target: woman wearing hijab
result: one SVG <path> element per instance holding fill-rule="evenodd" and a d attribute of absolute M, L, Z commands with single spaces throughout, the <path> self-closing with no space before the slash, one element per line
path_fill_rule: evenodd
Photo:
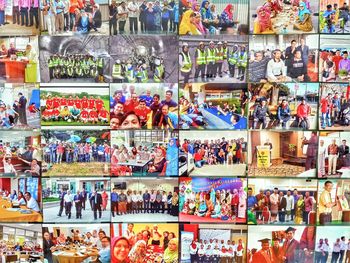
<path fill-rule="evenodd" d="M 174 238 L 169 241 L 167 249 L 164 252 L 164 254 L 163 259 L 164 263 L 177 263 L 178 261 L 178 252 L 179 254 L 178 245 L 178 238 Z"/>
<path fill-rule="evenodd" d="M 156 149 L 156 153 L 152 164 L 149 166 L 148 171 L 150 173 L 161 173 L 163 169 L 166 162 L 166 157 L 165 159 L 166 154 L 165 150 L 159 147 L 159 148 Z"/>
<path fill-rule="evenodd" d="M 309 32 L 313 30 L 312 20 L 311 17 L 311 13 L 304 2 L 300 2 L 299 5 L 299 9 L 297 17 L 296 22 L 294 25 L 294 29 L 303 31 L 304 32 Z"/>
<path fill-rule="evenodd" d="M 167 163 L 166 170 L 166 176 L 177 176 L 178 174 L 178 148 L 176 142 L 176 138 L 171 138 L 167 147 L 166 156 Z"/>
<path fill-rule="evenodd" d="M 178 216 L 179 210 L 179 199 L 177 191 L 176 193 L 175 191 L 172 197 L 171 204 L 172 205 L 171 208 L 171 215 L 174 216 Z"/>
<path fill-rule="evenodd" d="M 136 242 L 136 243 L 132 248 L 129 254 L 129 259 L 131 263 L 143 263 L 146 256 L 146 252 L 147 248 L 146 242 L 144 240 L 140 240 Z"/>
<path fill-rule="evenodd" d="M 211 9 L 212 5 L 209 4 L 209 1 L 205 0 L 206 1 L 203 1 L 201 6 L 200 13 L 202 18 L 202 22 L 203 24 L 208 30 L 211 34 L 214 34 L 216 30 L 216 26 L 219 24 L 219 20 L 217 16 L 214 16 L 214 15 Z"/>
<path fill-rule="evenodd" d="M 195 24 L 195 13 L 192 11 L 194 10 L 187 10 L 183 15 L 183 16 L 180 23 L 179 34 L 182 35 L 200 35 L 200 33 L 197 28 Z"/>
<path fill-rule="evenodd" d="M 195 241 L 196 240 L 193 240 L 190 246 L 190 256 L 191 262 L 196 262 L 197 260 L 197 255 L 198 247 Z"/>
<path fill-rule="evenodd" d="M 256 34 L 273 34 L 274 32 L 272 28 L 272 24 L 269 11 L 265 6 L 261 6 L 257 8 L 257 17 L 254 22 L 254 26 L 253 33 Z"/>
<path fill-rule="evenodd" d="M 203 35 L 207 33 L 207 29 L 204 26 L 201 20 L 202 19 L 200 14 L 199 12 L 195 12 L 195 18 L 194 23 L 196 27 L 200 33 L 200 34 L 204 34 Z"/>
<path fill-rule="evenodd" d="M 115 237 L 112 239 L 111 246 L 112 250 L 111 254 L 112 262 L 115 263 L 126 263 L 130 262 L 128 258 L 128 256 L 130 249 L 130 245 L 128 240 L 124 237 Z"/>
<path fill-rule="evenodd" d="M 207 206 L 204 200 L 202 201 L 201 202 L 198 209 L 198 214 L 196 214 L 200 217 L 204 217 L 206 214 L 207 210 Z"/>
<path fill-rule="evenodd" d="M 233 16 L 234 8 L 232 4 L 228 4 L 225 8 L 221 14 L 221 23 L 222 31 L 224 31 L 228 28 L 234 27 L 235 23 L 233 20 Z"/>

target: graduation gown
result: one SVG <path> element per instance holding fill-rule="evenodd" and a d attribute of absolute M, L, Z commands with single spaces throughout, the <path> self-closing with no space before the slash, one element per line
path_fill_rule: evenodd
<path fill-rule="evenodd" d="M 285 263 L 298 263 L 299 261 L 299 252 L 300 246 L 298 241 L 294 239 L 290 242 L 286 240 L 283 245 L 283 249 L 285 254 L 286 259 Z"/>
<path fill-rule="evenodd" d="M 274 263 L 273 259 L 272 258 L 272 253 L 271 249 L 269 249 L 270 253 L 270 258 L 268 254 L 268 253 L 262 250 L 260 250 L 253 254 L 252 261 L 252 263 Z"/>

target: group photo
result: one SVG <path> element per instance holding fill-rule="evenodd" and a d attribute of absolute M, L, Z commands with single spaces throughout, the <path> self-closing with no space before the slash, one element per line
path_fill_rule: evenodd
<path fill-rule="evenodd" d="M 231 1 L 225 1 L 213 0 L 211 1 L 206 0 L 202 1 L 180 1 L 179 34 L 182 35 L 219 35 L 223 34 L 232 35 L 247 35 L 249 32 L 248 17 L 249 19 L 248 1 L 241 1 L 237 2 Z"/>
<path fill-rule="evenodd" d="M 283 1 L 279 0 L 250 0 L 250 33 L 255 34 L 294 34 L 317 33 L 319 32 L 319 21 L 318 17 L 319 7 L 319 0 L 310 1 L 308 0 L 287 0 Z"/>
<path fill-rule="evenodd" d="M 230 223 L 245 224 L 247 221 L 247 208 L 246 204 L 247 198 L 246 190 L 247 184 L 246 180 L 242 178 L 203 178 L 195 177 L 193 178 L 180 178 L 179 187 L 179 221 L 183 222 L 218 223 Z"/>
<path fill-rule="evenodd" d="M 28 177 L 33 176 L 41 176 L 42 156 L 42 147 L 41 143 L 40 132 L 36 131 L 12 131 L 0 131 L 0 158 L 2 162 L 0 164 L 0 174 L 4 176 L 24 176 Z"/>
<path fill-rule="evenodd" d="M 118 129 L 124 130 L 129 129 L 170 129 L 172 130 L 178 128 L 178 85 L 175 83 L 157 83 L 149 84 L 143 83 L 127 84 L 111 84 L 110 89 L 110 103 L 111 129 L 115 130 Z"/>
<path fill-rule="evenodd" d="M 210 82 L 231 83 L 243 83 L 246 81 L 248 56 L 248 36 L 231 36 L 220 35 L 216 36 L 183 36 L 179 38 L 179 82 L 184 84 L 191 83 L 212 81 Z"/>
<path fill-rule="evenodd" d="M 81 222 L 85 223 L 100 222 L 110 222 L 110 203 L 111 199 L 110 184 L 110 179 L 100 178 L 42 178 L 42 186 L 43 210 L 44 222 L 53 223 L 57 223 L 61 222 L 66 223 L 70 222 L 74 223 Z"/>
<path fill-rule="evenodd" d="M 328 132 L 324 131 L 320 133 L 318 149 L 318 177 L 339 178 L 350 178 L 350 159 L 349 148 L 348 143 L 350 139 L 350 132 Z"/>
<path fill-rule="evenodd" d="M 39 51 L 38 36 L 24 36 L 4 37 L 0 36 L 0 79 L 0 83 L 12 82 L 13 83 L 27 83 L 38 82 L 40 81 L 39 64 Z M 0 22 L 0 28 L 1 26 L 1 20 Z M 0 30 L 0 34 L 1 36 L 1 28 Z"/>
<path fill-rule="evenodd" d="M 3 234 L 0 244 L 2 251 L 1 259 L 4 263 L 12 260 L 28 262 L 32 260 L 33 261 L 44 261 L 43 252 L 42 229 L 40 224 L 28 224 L 22 223 L 18 224 L 10 223 L 6 223 L 4 224 L 0 224 L 0 228 Z"/>
<path fill-rule="evenodd" d="M 111 252 L 112 262 L 116 263 L 131 262 L 129 263 L 149 262 L 165 262 L 174 263 L 179 262 L 179 248 L 180 244 L 179 239 L 179 225 L 170 223 L 167 224 L 163 223 L 158 224 L 138 223 L 124 223 L 120 224 L 112 224 L 111 229 L 112 233 Z"/>
<path fill-rule="evenodd" d="M 333 34 L 345 34 L 350 32 L 350 25 L 348 24 L 349 18 L 349 6 L 347 1 L 333 0 L 320 0 L 319 19 L 319 25 L 320 33 Z"/>
<path fill-rule="evenodd" d="M 248 189 L 248 207 L 248 219 L 250 224 L 257 224 L 298 225 L 304 224 L 307 225 L 312 225 L 316 224 L 316 210 L 317 188 L 317 180 L 293 179 L 279 179 L 275 178 L 271 179 L 262 179 L 254 178 L 249 180 Z"/>
<path fill-rule="evenodd" d="M 169 0 L 171 1 L 164 0 L 151 2 L 138 0 L 136 1 L 122 1 L 110 0 L 109 11 L 109 18 L 110 16 L 109 25 L 110 35 L 124 34 L 127 35 L 137 34 L 170 35 L 170 34 L 175 35 L 178 33 L 179 23 L 179 0 Z"/>
<path fill-rule="evenodd" d="M 96 261 L 103 263 L 107 263 L 111 262 L 111 255 L 110 244 L 111 240 L 110 231 L 110 224 L 70 224 L 72 225 L 64 224 L 43 224 L 42 227 L 44 250 L 44 256 L 46 261 L 50 263 L 53 262 L 85 262 Z"/>
<path fill-rule="evenodd" d="M 111 176 L 118 176 L 155 177 L 161 177 L 178 176 L 179 145 L 177 132 L 157 130 L 152 131 L 148 130 L 137 130 L 133 131 L 111 131 Z"/>
<path fill-rule="evenodd" d="M 179 176 L 197 176 L 201 177 L 214 176 L 245 176 L 247 165 L 248 152 L 247 131 L 181 131 L 179 133 L 180 140 L 179 161 Z M 219 175 L 217 171 L 220 171 Z"/>
<path fill-rule="evenodd" d="M 249 78 L 249 82 L 257 83 L 276 82 L 317 82 L 319 79 L 318 75 L 319 55 L 319 36 L 314 34 L 304 35 L 251 35 L 249 41 L 249 69 L 248 74 Z"/>
<path fill-rule="evenodd" d="M 181 258 L 181 262 L 186 263 L 192 263 L 211 262 L 215 263 L 224 262 L 241 263 L 246 262 L 247 226 L 243 225 L 223 225 L 217 224 L 213 225 L 207 224 L 180 224 L 181 247 L 180 250 Z"/>
<path fill-rule="evenodd" d="M 243 130 L 247 129 L 247 120 L 246 116 L 248 100 L 247 84 L 240 83 L 235 84 L 223 83 L 212 83 L 195 83 L 185 84 L 180 88 L 179 109 L 179 126 L 183 129 L 216 129 Z"/>
<path fill-rule="evenodd" d="M 324 179 L 318 181 L 317 212 L 317 225 L 350 225 L 350 179 Z"/>
<path fill-rule="evenodd" d="M 248 226 L 248 244 L 247 248 L 248 254 L 248 263 L 266 263 L 275 262 L 279 263 L 288 262 L 301 262 L 310 263 L 314 262 L 315 246 L 316 229 L 314 226 L 279 226 Z M 265 255 L 270 255 L 270 259 Z"/>
<path fill-rule="evenodd" d="M 108 55 L 109 51 L 109 38 L 106 36 L 91 36 L 80 35 L 76 36 L 41 36 L 39 41 L 40 55 L 40 74 L 42 83 L 70 83 L 74 82 L 85 83 L 105 83 L 111 81 L 110 72 L 110 59 Z"/>
<path fill-rule="evenodd" d="M 179 199 L 178 178 L 112 178 L 111 182 L 112 186 L 111 199 L 111 206 L 112 222 L 118 222 L 178 222 L 179 206 Z"/>
<path fill-rule="evenodd" d="M 46 126 L 109 126 L 109 117 L 110 113 L 109 102 L 109 87 L 107 86 L 92 85 L 87 87 L 77 86 L 78 85 L 70 86 L 69 84 L 62 86 L 49 86 L 41 85 L 40 95 L 41 125 Z"/>
<path fill-rule="evenodd" d="M 319 91 L 319 83 L 273 83 L 267 82 L 265 83 L 251 83 L 248 88 L 250 97 L 248 112 L 249 124 L 249 128 L 258 130 L 263 129 L 290 130 L 317 130 Z"/>
<path fill-rule="evenodd" d="M 116 83 L 178 83 L 178 56 L 176 55 L 178 48 L 177 36 L 166 36 L 160 35 L 156 36 L 138 35 L 127 36 L 121 35 L 119 36 L 114 36 L 109 38 L 109 53 L 111 66 L 110 70 L 112 78 L 111 82 Z"/>
<path fill-rule="evenodd" d="M 248 147 L 249 151 L 248 162 L 248 176 L 254 176 L 283 177 L 316 177 L 317 150 L 318 148 L 318 133 L 313 131 L 250 131 L 248 137 Z"/>
<path fill-rule="evenodd" d="M 89 34 L 98 35 L 109 35 L 108 27 L 109 17 L 109 11 L 108 0 L 75 1 L 61 0 L 58 1 L 45 1 L 40 4 L 40 10 L 39 10 L 41 22 L 40 29 L 40 34 L 43 35 L 55 36 L 60 35 L 60 36 L 83 35 Z"/>
<path fill-rule="evenodd" d="M 0 178 L 0 198 L 1 196 L 0 205 L 0 222 L 5 222 L 40 223 L 43 221 L 41 204 L 42 204 L 41 192 L 40 183 L 40 179 L 32 177 L 24 178 L 10 178 Z"/>
<path fill-rule="evenodd" d="M 36 129 L 40 128 L 40 90 L 38 84 L 18 84 L 7 83 L 3 84 L 0 84 L 0 129 L 4 129 L 23 130 Z"/>
<path fill-rule="evenodd" d="M 99 129 L 93 128 L 95 129 L 84 129 L 86 130 L 72 129 L 68 130 L 64 129 L 52 130 L 54 129 L 46 129 L 41 131 L 41 135 L 43 148 L 43 160 L 44 162 L 42 171 L 44 176 L 109 176 L 110 174 L 111 146 L 110 148 L 110 132 L 107 130 Z"/>
<path fill-rule="evenodd" d="M 350 59 L 348 59 L 348 55 L 350 36 L 348 35 L 326 35 L 322 34 L 324 35 L 320 35 L 320 43 L 319 76 L 319 80 L 323 82 L 343 82 L 348 83 L 350 78 Z"/>

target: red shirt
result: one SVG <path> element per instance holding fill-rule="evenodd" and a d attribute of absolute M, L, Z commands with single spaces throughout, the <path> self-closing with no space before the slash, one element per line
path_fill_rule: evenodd
<path fill-rule="evenodd" d="M 99 112 L 99 116 L 103 118 L 107 118 L 109 113 L 107 110 L 102 110 L 100 111 Z"/>
<path fill-rule="evenodd" d="M 321 101 L 321 113 L 327 113 L 327 111 L 331 109 L 332 105 L 330 101 L 326 98 L 322 98 Z"/>
<path fill-rule="evenodd" d="M 67 106 L 67 99 L 66 98 L 62 98 L 60 101 L 61 106 Z"/>
<path fill-rule="evenodd" d="M 82 108 L 81 100 L 79 99 L 75 99 L 75 102 L 74 102 L 77 108 L 80 109 Z"/>
<path fill-rule="evenodd" d="M 98 115 L 97 111 L 90 111 L 89 116 L 91 118 L 97 118 L 98 116 Z"/>
<path fill-rule="evenodd" d="M 47 99 L 46 102 L 46 107 L 48 108 L 52 108 L 53 106 L 53 100 L 51 99 Z"/>
<path fill-rule="evenodd" d="M 83 110 L 84 109 L 88 108 L 89 104 L 88 99 L 83 99 L 81 100 L 82 106 Z"/>
<path fill-rule="evenodd" d="M 182 146 L 182 148 L 187 154 L 188 150 L 188 143 L 183 143 Z"/>
<path fill-rule="evenodd" d="M 110 147 L 109 146 L 105 146 L 104 151 L 106 153 L 110 153 Z"/>
<path fill-rule="evenodd" d="M 95 99 L 89 99 L 89 107 L 88 105 L 89 109 L 93 109 L 95 105 Z"/>
<path fill-rule="evenodd" d="M 81 115 L 82 118 L 88 118 L 89 114 L 87 110 L 82 110 L 80 115 Z"/>
<path fill-rule="evenodd" d="M 99 112 L 100 111 L 104 105 L 104 104 L 103 100 L 99 99 L 98 98 L 95 102 L 96 108 Z"/>
<path fill-rule="evenodd" d="M 68 106 L 73 106 L 74 104 L 74 99 L 68 99 L 67 102 Z"/>
<path fill-rule="evenodd" d="M 30 105 L 28 108 L 30 112 L 35 112 L 36 109 L 35 105 Z"/>
<path fill-rule="evenodd" d="M 58 108 L 60 105 L 60 100 L 58 98 L 54 98 L 53 101 L 53 108 Z"/>
<path fill-rule="evenodd" d="M 57 109 L 55 109 L 53 110 L 51 115 L 54 116 L 59 116 L 60 115 L 60 111 Z"/>
<path fill-rule="evenodd" d="M 57 152 L 60 153 L 64 153 L 64 147 L 60 145 L 57 147 Z"/>
<path fill-rule="evenodd" d="M 334 57 L 333 55 L 333 61 L 335 64 L 335 68 L 337 74 L 339 70 L 339 63 L 343 58 L 344 57 L 340 56 L 335 55 Z"/>
<path fill-rule="evenodd" d="M 195 153 L 193 157 L 194 157 L 195 162 L 203 160 L 202 159 L 202 155 L 198 152 L 196 153 Z"/>
<path fill-rule="evenodd" d="M 140 107 L 136 107 L 134 110 L 135 113 L 138 117 L 139 115 L 140 120 L 143 121 L 147 121 L 148 117 L 147 119 L 147 115 L 151 112 L 150 108 L 146 107 L 143 109 L 138 108 Z"/>
<path fill-rule="evenodd" d="M 302 117 L 303 118 L 308 117 L 308 116 L 311 112 L 311 107 L 308 105 L 299 104 L 299 106 L 297 108 L 297 115 L 298 117 Z"/>
<path fill-rule="evenodd" d="M 52 114 L 52 110 L 46 110 L 41 114 L 45 117 L 50 117 Z"/>
<path fill-rule="evenodd" d="M 138 101 L 136 102 L 135 102 L 131 99 L 129 99 L 129 101 L 128 99 L 124 105 L 124 112 L 127 112 L 134 111 L 136 107 L 137 107 L 139 103 Z"/>

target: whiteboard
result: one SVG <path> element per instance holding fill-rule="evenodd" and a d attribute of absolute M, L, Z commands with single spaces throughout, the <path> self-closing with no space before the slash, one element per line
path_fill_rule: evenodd
<path fill-rule="evenodd" d="M 209 229 L 200 229 L 199 234 L 199 239 L 210 241 L 208 240 L 213 239 L 218 239 L 219 241 L 224 240 L 226 245 L 228 240 L 231 240 L 231 230 Z"/>

